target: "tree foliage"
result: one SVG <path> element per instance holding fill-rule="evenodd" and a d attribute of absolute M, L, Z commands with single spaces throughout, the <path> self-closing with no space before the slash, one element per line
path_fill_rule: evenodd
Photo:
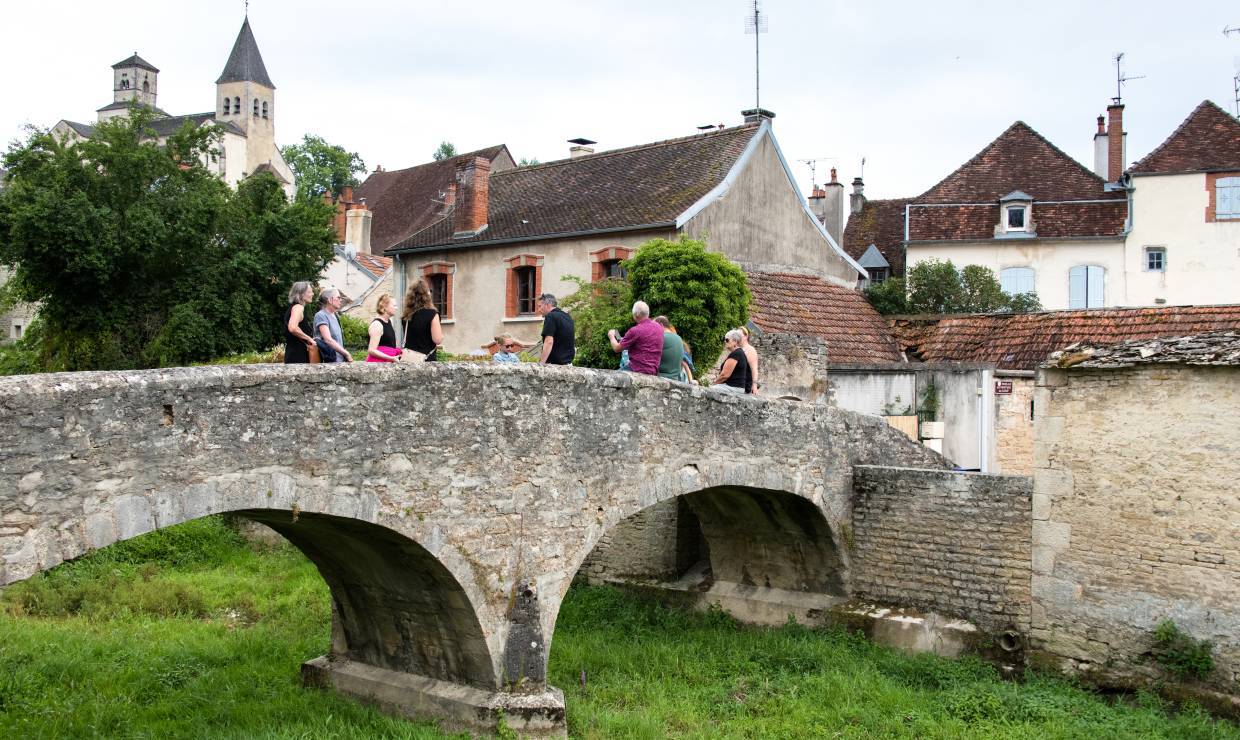
<path fill-rule="evenodd" d="M 291 282 L 316 278 L 332 255 L 331 209 L 319 201 L 288 204 L 280 184 L 270 174 L 251 177 L 233 192 L 201 164 L 212 157 L 219 135 L 217 128 L 185 126 L 161 145 L 150 139 L 149 114 L 136 108 L 131 117 L 101 123 L 92 138 L 66 145 L 45 132 L 33 131 L 26 142 L 13 144 L 3 161 L 11 173 L 7 188 L 0 192 L 0 262 L 12 268 L 10 287 L 17 299 L 39 304 L 38 367 L 44 370 L 119 369 L 176 365 L 270 347 L 283 337 L 279 319 Z"/>
<path fill-rule="evenodd" d="M 296 196 L 299 201 L 318 199 L 326 192 L 340 193 L 343 186 L 358 186 L 358 174 L 365 172 L 366 167 L 360 156 L 337 145 L 330 144 L 318 136 L 306 134 L 302 143 L 282 147 L 281 152 L 296 178 L 297 189 Z"/>
<path fill-rule="evenodd" d="M 442 141 L 431 157 L 435 161 L 439 161 L 457 156 L 458 152 L 454 144 L 447 141 Z"/>
<path fill-rule="evenodd" d="M 877 311 L 883 314 L 915 313 L 920 314 L 1026 312 L 1041 310 L 1041 305 L 1035 293 L 1012 295 L 1005 293 L 992 270 L 978 265 L 967 265 L 960 270 L 949 260 L 930 259 L 918 263 L 909 269 L 905 279 L 891 279 L 867 289 L 865 294 Z"/>
<path fill-rule="evenodd" d="M 740 327 L 748 321 L 748 311 L 751 299 L 744 272 L 737 266 L 718 253 L 708 252 L 704 241 L 691 239 L 682 234 L 678 240 L 653 239 L 640 246 L 632 258 L 625 263 L 633 300 L 645 300 L 650 306 L 652 316 L 665 314 L 690 346 L 698 368 L 704 371 L 723 350 L 723 335 L 730 329 Z"/>
<path fill-rule="evenodd" d="M 574 363 L 579 366 L 616 370 L 619 366 L 619 355 L 612 350 L 607 335 L 609 329 L 623 330 L 633 325 L 631 314 L 632 298 L 631 286 L 626 278 L 609 278 L 593 284 L 574 276 L 568 276 L 563 279 L 576 285 L 576 290 L 560 302 L 561 308 L 572 316 L 574 321 L 576 352 Z"/>

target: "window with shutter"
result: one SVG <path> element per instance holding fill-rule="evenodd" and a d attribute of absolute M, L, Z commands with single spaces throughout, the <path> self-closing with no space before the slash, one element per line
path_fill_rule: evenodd
<path fill-rule="evenodd" d="M 1003 291 L 1010 295 L 1017 295 L 1035 292 L 1035 270 L 1030 267 L 1014 267 L 1001 270 L 1000 281 Z"/>
<path fill-rule="evenodd" d="M 1225 177 L 1217 180 L 1215 184 L 1216 188 L 1216 204 L 1215 217 L 1219 220 L 1227 220 L 1240 219 L 1240 177 Z"/>
<path fill-rule="evenodd" d="M 1069 278 L 1069 309 L 1099 308 L 1105 305 L 1105 268 L 1095 265 L 1079 265 L 1070 269 Z"/>

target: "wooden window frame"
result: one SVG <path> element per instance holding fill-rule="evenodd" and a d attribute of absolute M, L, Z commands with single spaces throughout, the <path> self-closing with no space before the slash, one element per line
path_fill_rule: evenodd
<path fill-rule="evenodd" d="M 1219 218 L 1217 214 L 1217 198 L 1218 182 L 1223 179 L 1240 177 L 1240 172 L 1232 171 L 1228 172 L 1215 172 L 1206 174 L 1206 187 L 1209 199 L 1205 215 L 1206 222 L 1211 223 L 1216 222 L 1233 223 L 1240 219 L 1238 216 L 1230 216 Z"/>
<path fill-rule="evenodd" d="M 445 277 L 444 304 L 444 310 L 440 312 L 441 320 L 449 320 L 453 318 L 454 280 L 454 275 L 456 271 L 456 263 L 442 261 L 436 261 L 419 266 L 422 278 L 426 280 L 429 289 L 432 284 L 432 277 L 441 275 Z"/>
<path fill-rule="evenodd" d="M 542 293 L 542 271 L 544 260 L 543 255 L 529 254 L 520 254 L 506 258 L 505 283 L 505 318 L 516 318 L 536 315 L 537 301 L 537 296 Z M 519 312 L 518 297 L 518 268 L 531 267 L 534 271 L 534 311 L 526 313 Z"/>

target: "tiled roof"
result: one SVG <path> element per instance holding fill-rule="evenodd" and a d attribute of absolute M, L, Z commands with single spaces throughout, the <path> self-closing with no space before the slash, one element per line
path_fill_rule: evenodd
<path fill-rule="evenodd" d="M 88 124 L 65 120 L 64 122 L 77 134 L 85 138 L 90 138 L 94 132 L 94 127 Z"/>
<path fill-rule="evenodd" d="M 376 279 L 382 276 L 391 266 L 393 262 L 392 258 L 370 254 L 358 253 L 355 257 L 356 262 Z"/>
<path fill-rule="evenodd" d="M 553 235 L 669 224 L 722 181 L 759 129 L 758 123 L 740 127 L 493 173 L 489 181 L 488 229 L 469 239 L 453 239 L 451 218 L 444 218 L 396 245 L 395 250 L 437 247 L 507 239 L 548 237 Z"/>
<path fill-rule="evenodd" d="M 1127 213 L 1126 195 L 1121 191 L 1107 191 L 1103 180 L 1067 155 L 1023 122 L 1017 121 L 980 152 L 943 180 L 912 201 L 909 217 L 909 241 L 992 239 L 1000 216 L 999 200 L 1014 191 L 1023 191 L 1034 199 L 1032 218 L 1037 237 L 1056 238 L 1114 236 L 1122 233 Z M 1061 201 L 1100 201 L 1108 203 L 1065 203 Z"/>
<path fill-rule="evenodd" d="M 1052 354 L 1046 366 L 1064 368 L 1123 368 L 1146 364 L 1173 364 L 1219 366 L 1240 366 L 1240 331 L 1219 331 L 1187 336 L 1146 340 L 1131 340 L 1108 345 L 1087 342 L 1077 343 Z"/>
<path fill-rule="evenodd" d="M 111 66 L 114 69 L 119 69 L 127 67 L 136 67 L 148 70 L 157 73 L 160 71 L 151 64 L 139 56 L 135 52 L 133 55 Z"/>
<path fill-rule="evenodd" d="M 148 122 L 148 128 L 154 130 L 157 136 L 163 137 L 171 135 L 180 129 L 187 121 L 195 126 L 200 126 L 206 123 L 216 122 L 214 112 L 155 118 Z M 227 131 L 245 137 L 245 132 L 235 124 L 231 122 L 220 122 L 219 125 Z"/>
<path fill-rule="evenodd" d="M 276 88 L 268 75 L 247 17 L 243 23 L 221 76 L 217 79 L 216 84 L 241 81 L 252 81 L 272 89 Z"/>
<path fill-rule="evenodd" d="M 460 161 L 480 157 L 493 161 L 507 150 L 503 144 L 449 158 L 399 170 L 373 172 L 354 192 L 355 201 L 365 198 L 367 206 L 373 213 L 371 238 L 373 250 L 385 250 L 442 218 L 444 192 L 455 180 L 455 166 Z"/>
<path fill-rule="evenodd" d="M 892 276 L 903 276 L 905 267 L 904 230 L 904 208 L 909 199 L 871 200 L 865 202 L 860 213 L 850 215 L 843 237 L 843 249 L 855 259 L 859 259 L 872 243 L 876 246 L 890 265 Z"/>
<path fill-rule="evenodd" d="M 280 182 L 285 184 L 289 184 L 288 180 L 268 162 L 259 165 L 255 168 L 251 176 L 265 173 L 270 174 Z"/>
<path fill-rule="evenodd" d="M 829 362 L 900 362 L 902 358 L 897 344 L 890 333 L 886 322 L 858 291 L 833 284 L 821 278 L 797 274 L 749 272 L 747 276 L 752 298 L 750 309 L 751 320 L 764 331 L 823 337 L 827 343 Z"/>
<path fill-rule="evenodd" d="M 1130 174 L 1153 174 L 1221 170 L 1240 170 L 1240 121 L 1207 99 L 1202 102 L 1174 132 L 1159 146 L 1129 169 Z"/>
<path fill-rule="evenodd" d="M 891 330 L 910 358 L 930 362 L 992 362 L 1002 369 L 1033 370 L 1055 351 L 1077 342 L 1112 343 L 1128 340 L 1141 340 L 1240 329 L 1240 305 L 1219 305 L 1097 309 L 1032 313 L 888 318 Z"/>

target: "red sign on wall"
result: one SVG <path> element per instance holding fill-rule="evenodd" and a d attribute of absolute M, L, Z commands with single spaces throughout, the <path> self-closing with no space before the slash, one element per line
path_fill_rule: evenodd
<path fill-rule="evenodd" d="M 995 387 L 994 391 L 996 395 L 1005 395 L 1013 393 L 1013 385 L 1012 381 L 995 381 Z"/>

